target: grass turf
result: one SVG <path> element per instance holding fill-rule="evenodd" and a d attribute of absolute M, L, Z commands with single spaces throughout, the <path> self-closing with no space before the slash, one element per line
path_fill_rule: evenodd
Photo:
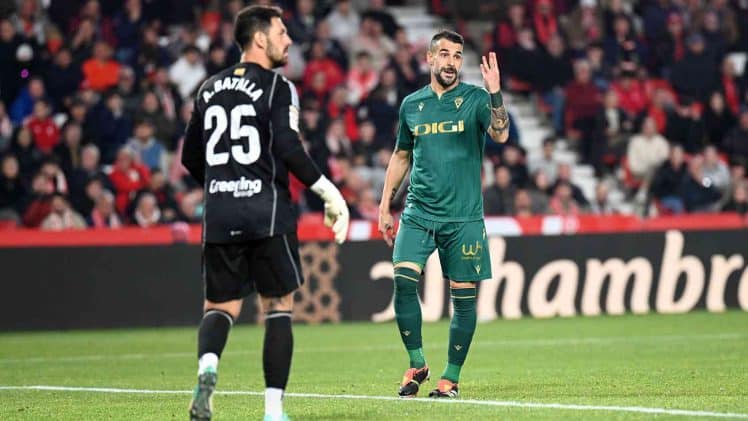
<path fill-rule="evenodd" d="M 748 414 L 748 313 L 735 311 L 721 314 L 698 313 L 670 316 L 662 315 L 503 321 L 480 324 L 461 378 L 461 399 L 592 405 L 631 406 Z M 125 388 L 190 391 L 196 382 L 195 328 L 158 328 L 150 329 L 0 334 L 0 386 L 40 385 Z M 294 326 L 296 349 L 288 392 L 393 396 L 408 360 L 393 324 L 350 323 L 338 325 Z M 653 414 L 613 411 L 441 404 L 403 400 L 389 401 L 287 397 L 286 411 L 295 419 L 383 419 L 408 418 L 439 419 L 652 419 Z M 114 394 L 72 391 L 0 390 L 0 420 L 186 419 L 189 395 Z M 262 327 L 235 326 L 219 368 L 219 390 L 263 391 L 261 364 Z M 264 404 L 260 396 L 216 395 L 214 420 L 261 419 Z M 445 362 L 448 322 L 424 325 L 425 354 L 432 369 L 432 381 L 424 386 L 423 393 L 434 387 Z M 658 415 L 669 420 L 679 416 Z"/>

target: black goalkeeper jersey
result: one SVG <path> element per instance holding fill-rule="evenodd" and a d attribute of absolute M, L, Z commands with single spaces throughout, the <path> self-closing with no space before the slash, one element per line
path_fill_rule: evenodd
<path fill-rule="evenodd" d="M 181 160 L 193 176 L 204 185 L 205 205 L 203 220 L 203 241 L 210 243 L 233 243 L 296 232 L 297 216 L 290 196 L 288 170 L 284 161 L 285 156 L 302 147 L 298 135 L 299 106 L 297 93 L 293 84 L 281 75 L 253 63 L 240 63 L 209 78 L 198 90 L 194 110 L 186 131 Z"/>

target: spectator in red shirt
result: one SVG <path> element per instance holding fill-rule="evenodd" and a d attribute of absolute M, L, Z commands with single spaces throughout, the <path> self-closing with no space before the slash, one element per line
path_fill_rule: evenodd
<path fill-rule="evenodd" d="M 567 216 L 577 216 L 580 212 L 580 207 L 573 198 L 571 188 L 568 183 L 562 182 L 556 186 L 554 195 L 549 202 L 549 208 L 553 214 Z"/>
<path fill-rule="evenodd" d="M 345 77 L 341 68 L 337 63 L 326 55 L 324 44 L 320 41 L 314 41 L 311 46 L 309 60 L 304 71 L 303 80 L 303 85 L 306 90 L 310 88 L 312 79 L 316 74 L 321 73 L 325 76 L 324 90 L 329 92 L 334 87 L 344 82 Z"/>
<path fill-rule="evenodd" d="M 378 75 L 372 64 L 372 58 L 370 53 L 366 51 L 361 51 L 356 54 L 355 61 L 347 77 L 347 85 L 349 92 L 349 102 L 354 103 L 362 102 L 376 86 L 378 82 Z"/>
<path fill-rule="evenodd" d="M 45 154 L 51 154 L 54 148 L 60 142 L 60 130 L 50 116 L 50 106 L 46 100 L 41 99 L 36 102 L 34 106 L 34 110 L 32 115 L 25 123 L 33 135 L 35 147 Z"/>
<path fill-rule="evenodd" d="M 554 6 L 551 0 L 536 0 L 535 4 L 535 8 L 533 16 L 533 26 L 538 40 L 541 45 L 545 46 L 552 37 L 558 33 L 558 23 L 554 11 Z"/>
<path fill-rule="evenodd" d="M 358 139 L 358 128 L 356 120 L 356 113 L 352 106 L 346 103 L 346 89 L 342 86 L 337 86 L 332 92 L 327 107 L 327 114 L 330 119 L 342 119 L 345 127 L 345 133 L 348 138 L 353 140 Z"/>
<path fill-rule="evenodd" d="M 109 44 L 103 41 L 98 41 L 94 46 L 92 58 L 88 59 L 83 63 L 84 85 L 98 92 L 102 92 L 118 84 L 119 78 L 119 74 L 121 65 L 116 61 L 112 59 L 112 49 Z"/>
<path fill-rule="evenodd" d="M 124 147 L 119 150 L 111 173 L 109 177 L 116 191 L 116 201 L 117 209 L 120 214 L 125 214 L 130 201 L 135 195 L 137 191 L 148 187 L 150 182 L 150 173 L 147 167 L 140 163 L 135 161 L 132 151 L 128 147 Z"/>
<path fill-rule="evenodd" d="M 645 92 L 643 84 L 635 78 L 635 73 L 630 70 L 624 70 L 619 78 L 612 84 L 612 89 L 617 93 L 619 106 L 622 109 L 628 114 L 629 118 L 636 118 L 646 109 L 649 102 Z"/>
<path fill-rule="evenodd" d="M 570 139 L 581 142 L 583 156 L 589 158 L 590 151 L 589 150 L 591 139 L 595 126 L 595 117 L 601 105 L 601 96 L 596 86 L 592 83 L 589 63 L 584 60 L 580 60 L 575 63 L 574 69 L 575 73 L 575 80 L 569 83 L 565 88 L 566 104 L 565 119 L 567 135 Z"/>
<path fill-rule="evenodd" d="M 523 3 L 514 3 L 509 6 L 507 14 L 507 19 L 499 23 L 496 27 L 493 34 L 494 50 L 501 52 L 508 50 L 516 45 L 519 30 L 526 26 L 525 7 Z"/>

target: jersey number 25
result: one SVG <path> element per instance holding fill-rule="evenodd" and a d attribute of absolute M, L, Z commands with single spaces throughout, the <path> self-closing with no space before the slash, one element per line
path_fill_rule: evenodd
<path fill-rule="evenodd" d="M 229 163 L 230 155 L 238 164 L 249 165 L 259 160 L 261 149 L 258 129 L 250 125 L 241 125 L 242 117 L 251 117 L 256 116 L 255 108 L 249 104 L 242 104 L 234 107 L 230 113 L 230 138 L 234 140 L 247 139 L 247 151 L 241 143 L 232 145 L 229 152 L 216 153 L 215 148 L 229 126 L 226 111 L 222 106 L 212 105 L 206 111 L 204 124 L 205 130 L 213 130 L 215 121 L 215 129 L 210 136 L 207 145 L 206 160 L 209 166 L 223 165 Z"/>

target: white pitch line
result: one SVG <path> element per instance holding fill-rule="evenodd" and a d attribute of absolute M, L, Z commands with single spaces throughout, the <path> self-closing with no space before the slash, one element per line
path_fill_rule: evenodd
<path fill-rule="evenodd" d="M 284 393 L 289 397 L 320 399 L 341 399 L 410 402 L 416 402 L 438 404 L 469 405 L 520 408 L 618 412 L 624 412 L 695 417 L 703 417 L 748 419 L 748 414 L 692 410 L 628 406 L 589 405 L 575 404 L 548 403 L 463 399 L 434 399 L 420 398 L 404 399 L 388 396 L 336 394 L 300 393 Z M 187 390 L 157 390 L 90 387 L 78 387 L 39 385 L 32 386 L 0 386 L 0 390 L 24 390 L 103 393 L 124 394 L 174 394 L 185 395 L 193 393 Z M 264 396 L 264 392 L 248 391 L 216 391 L 216 394 L 231 395 Z"/>
<path fill-rule="evenodd" d="M 472 348 L 490 347 L 535 346 L 560 346 L 601 345 L 625 342 L 649 342 L 695 340 L 736 340 L 748 338 L 748 333 L 727 333 L 692 335 L 627 336 L 565 338 L 549 339 L 519 339 L 497 340 L 478 340 L 473 343 Z M 168 352 L 164 353 L 93 354 L 89 355 L 57 356 L 47 356 L 12 358 L 0 358 L 0 364 L 55 362 L 59 363 L 66 362 L 93 361 L 128 360 L 159 358 L 180 358 L 195 357 L 195 352 Z M 293 351 L 297 353 L 311 353 L 364 352 L 398 350 L 403 347 L 398 343 L 375 346 L 341 346 L 333 347 L 301 348 Z M 244 350 L 225 351 L 224 355 L 260 355 L 261 349 L 251 350 Z M 446 344 L 427 344 L 423 348 L 432 349 L 438 349 L 445 348 Z"/>

